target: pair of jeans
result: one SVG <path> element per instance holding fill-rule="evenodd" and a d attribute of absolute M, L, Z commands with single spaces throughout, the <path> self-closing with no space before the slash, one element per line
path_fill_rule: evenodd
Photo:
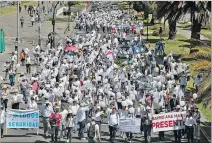
<path fill-rule="evenodd" d="M 10 85 L 13 86 L 14 86 L 15 82 L 14 84 L 14 75 L 9 75 Z"/>
<path fill-rule="evenodd" d="M 76 117 L 74 117 L 73 122 L 74 126 L 73 124 L 73 131 L 77 131 L 78 124 L 77 123 Z"/>
<path fill-rule="evenodd" d="M 84 121 L 78 122 L 79 126 L 79 133 L 78 134 L 80 138 L 84 138 L 84 132 L 86 120 L 82 120 Z"/>
<path fill-rule="evenodd" d="M 149 125 L 145 125 L 144 123 L 143 128 L 144 133 L 145 143 L 150 143 L 151 139 L 151 124 Z"/>
<path fill-rule="evenodd" d="M 61 125 L 60 136 L 61 140 L 64 136 L 65 133 L 66 135 L 66 130 L 65 125 Z"/>
<path fill-rule="evenodd" d="M 43 117 L 43 122 L 44 132 L 44 136 L 47 136 L 49 129 L 50 125 L 49 122 L 49 118 L 47 117 Z"/>
<path fill-rule="evenodd" d="M 21 88 L 21 91 L 23 95 L 23 99 L 26 103 L 27 101 L 26 95 L 27 91 L 27 88 Z"/>
<path fill-rule="evenodd" d="M 4 99 L 3 102 L 5 110 L 6 112 L 7 109 L 8 99 Z"/>
<path fill-rule="evenodd" d="M 132 133 L 128 132 L 126 132 L 126 134 L 127 138 L 131 140 L 132 138 Z"/>
<path fill-rule="evenodd" d="M 117 125 L 111 126 L 109 125 L 110 139 L 113 143 L 114 142 L 116 135 L 117 129 Z"/>
<path fill-rule="evenodd" d="M 194 127 L 192 126 L 186 126 L 187 136 L 188 142 L 192 141 L 191 142 L 193 143 L 194 131 Z"/>
<path fill-rule="evenodd" d="M 71 142 L 72 136 L 73 127 L 66 127 L 67 133 L 67 138 L 69 141 L 70 142 Z"/>
<path fill-rule="evenodd" d="M 60 127 L 58 126 L 51 126 L 52 131 L 51 134 L 51 139 L 52 141 L 56 141 L 56 143 L 58 138 L 58 134 Z"/>
<path fill-rule="evenodd" d="M 175 142 L 176 142 L 180 143 L 181 141 L 181 130 L 174 130 Z"/>
<path fill-rule="evenodd" d="M 164 140 L 164 131 L 160 131 L 159 134 L 159 140 L 162 141 Z"/>
<path fill-rule="evenodd" d="M 27 74 L 30 74 L 31 72 L 31 64 L 26 64 L 26 70 Z"/>
<path fill-rule="evenodd" d="M 198 125 L 194 127 L 194 135 L 198 141 L 200 138 L 200 125 Z"/>

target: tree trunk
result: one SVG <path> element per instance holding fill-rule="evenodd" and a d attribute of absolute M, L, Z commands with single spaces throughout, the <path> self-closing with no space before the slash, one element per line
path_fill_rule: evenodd
<path fill-rule="evenodd" d="M 201 23 L 198 22 L 198 20 L 193 18 L 192 26 L 191 31 L 191 39 L 195 39 L 200 40 L 200 35 L 201 27 Z"/>
<path fill-rule="evenodd" d="M 168 39 L 173 40 L 175 39 L 176 35 L 176 21 L 174 20 L 175 21 L 169 20 L 168 19 L 169 27 L 169 35 Z"/>

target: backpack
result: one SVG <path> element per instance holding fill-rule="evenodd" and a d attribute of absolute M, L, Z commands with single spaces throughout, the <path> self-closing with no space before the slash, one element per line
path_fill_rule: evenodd
<path fill-rule="evenodd" d="M 92 125 L 90 122 L 90 126 L 88 132 L 88 137 L 90 138 L 94 138 L 95 136 L 95 125 L 97 124 Z"/>

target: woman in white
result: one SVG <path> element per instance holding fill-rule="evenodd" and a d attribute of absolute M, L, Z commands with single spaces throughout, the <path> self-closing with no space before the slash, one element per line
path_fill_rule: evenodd
<path fill-rule="evenodd" d="M 1 134 L 1 138 L 5 137 L 3 135 L 4 127 L 6 116 L 5 110 L 3 110 L 4 108 L 5 107 L 1 106 L 0 115 L 0 122 Z"/>
<path fill-rule="evenodd" d="M 67 142 L 71 142 L 73 129 L 74 123 L 73 114 L 72 116 L 72 112 L 73 111 L 69 110 L 65 120 L 65 124 L 67 132 Z"/>

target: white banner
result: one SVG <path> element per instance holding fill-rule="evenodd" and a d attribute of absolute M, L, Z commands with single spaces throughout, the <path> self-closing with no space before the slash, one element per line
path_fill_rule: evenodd
<path fill-rule="evenodd" d="M 164 131 L 175 130 L 184 129 L 183 120 L 186 116 L 186 112 L 171 112 L 173 113 L 169 113 L 159 114 L 153 115 L 152 122 L 152 126 L 153 132 Z"/>
<path fill-rule="evenodd" d="M 6 126 L 6 128 L 39 128 L 39 111 L 37 110 L 17 110 L 11 109 L 7 111 Z"/>
<path fill-rule="evenodd" d="M 124 118 L 126 119 L 120 118 L 119 121 L 119 127 L 118 125 L 119 131 L 127 132 L 136 133 L 140 133 L 140 125 L 141 119 L 137 118 Z"/>

